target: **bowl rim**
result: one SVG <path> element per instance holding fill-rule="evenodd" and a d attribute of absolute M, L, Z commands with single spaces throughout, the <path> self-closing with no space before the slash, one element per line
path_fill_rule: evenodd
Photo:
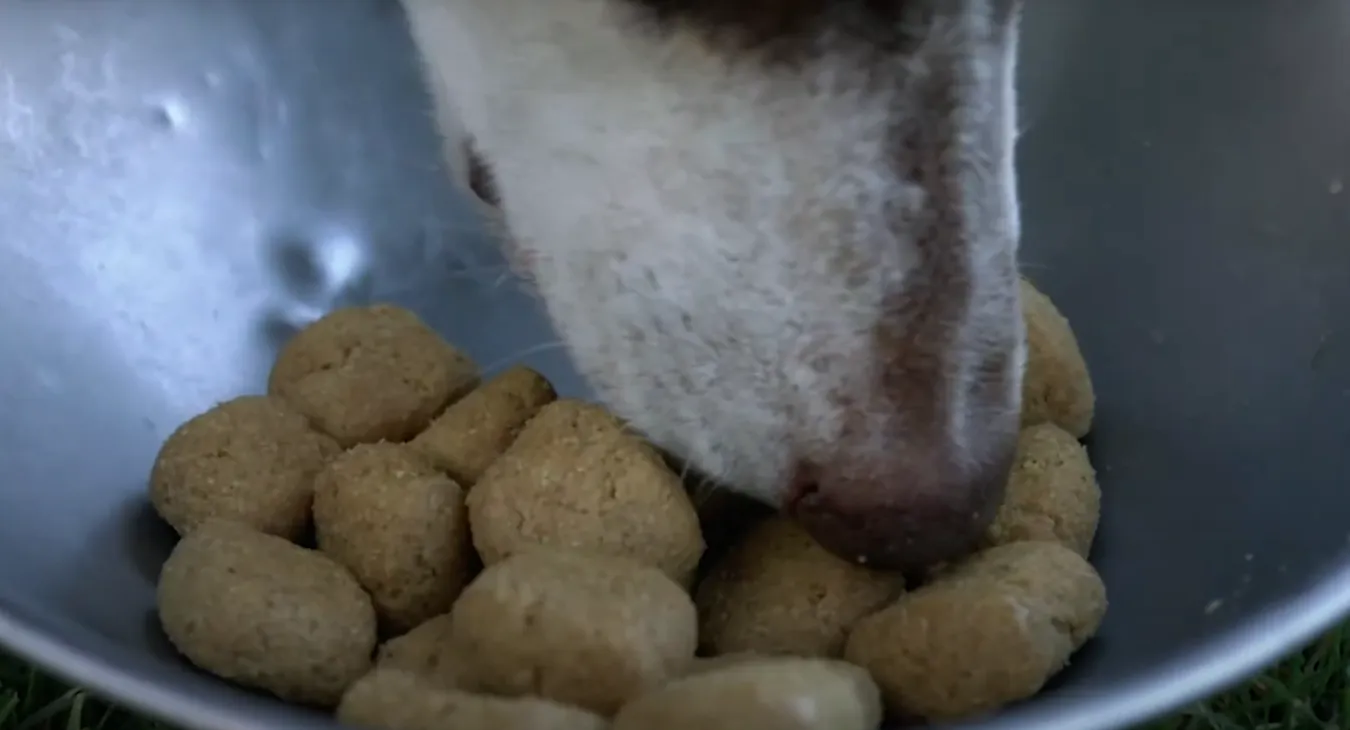
<path fill-rule="evenodd" d="M 1023 706 L 985 719 L 947 727 L 975 730 L 1122 730 L 1147 722 L 1235 686 L 1308 643 L 1350 615 L 1350 564 L 1342 564 L 1290 599 L 1262 611 L 1203 644 L 1195 653 L 1167 663 L 1151 676 L 1130 682 L 1111 694 L 1073 695 L 1049 698 L 1043 703 Z M 64 680 L 131 710 L 181 727 L 196 730 L 256 730 L 262 714 L 239 705 L 202 699 L 130 671 L 69 641 L 51 636 L 0 604 L 0 645 L 20 658 Z M 338 726 L 331 716 L 315 713 L 310 720 L 303 717 L 288 719 L 290 726 L 318 730 Z"/>

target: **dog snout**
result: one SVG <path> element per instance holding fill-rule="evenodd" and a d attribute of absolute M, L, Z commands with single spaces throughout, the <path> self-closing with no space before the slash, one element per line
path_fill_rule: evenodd
<path fill-rule="evenodd" d="M 855 463 L 799 468 L 784 508 L 824 547 L 842 558 L 876 568 L 911 571 L 958 559 L 977 549 L 1003 500 L 1015 450 L 1015 432 L 1001 436 L 975 467 L 963 467 L 937 449 L 918 456 L 891 458 L 871 469 Z"/>

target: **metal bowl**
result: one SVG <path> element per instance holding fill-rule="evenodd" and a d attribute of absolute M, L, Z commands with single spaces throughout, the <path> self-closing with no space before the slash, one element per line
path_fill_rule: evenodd
<path fill-rule="evenodd" d="M 522 360 L 546 372 L 566 394 L 586 394 L 536 306 L 507 278 L 500 257 L 446 177 L 401 13 L 393 0 L 44 0 L 0 5 L 0 426 L 0 643 L 46 668 L 153 715 L 203 730 L 330 727 L 328 719 L 207 678 L 172 653 L 152 616 L 153 584 L 172 537 L 146 506 L 145 478 L 159 444 L 178 424 L 218 400 L 260 389 L 279 340 L 338 303 L 382 299 L 406 303 L 487 366 Z M 1333 72 L 1350 64 L 1350 6 L 1339 0 L 1189 4 L 1161 0 L 1043 0 L 1029 4 L 1023 46 L 1024 135 L 1020 147 L 1026 269 L 1073 320 L 1097 384 L 1100 410 L 1090 445 L 1106 498 L 1096 561 L 1110 587 L 1112 607 L 1101 633 L 1045 695 L 972 728 L 1094 730 L 1124 727 L 1232 683 L 1327 627 L 1350 610 L 1350 488 L 1350 194 L 1350 74 Z"/>

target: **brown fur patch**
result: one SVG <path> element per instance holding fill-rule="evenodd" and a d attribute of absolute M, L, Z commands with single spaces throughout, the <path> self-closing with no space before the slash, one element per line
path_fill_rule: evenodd
<path fill-rule="evenodd" d="M 742 51 L 760 51 L 779 58 L 799 56 L 801 52 L 812 48 L 825 30 L 858 37 L 860 41 L 892 47 L 902 40 L 900 25 L 906 14 L 927 3 L 923 0 L 621 0 L 637 9 L 660 29 L 682 26 L 700 29 L 719 45 Z"/>

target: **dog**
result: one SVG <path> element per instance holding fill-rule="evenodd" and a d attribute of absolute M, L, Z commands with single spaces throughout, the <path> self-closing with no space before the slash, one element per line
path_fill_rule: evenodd
<path fill-rule="evenodd" d="M 976 548 L 1002 500 L 1019 429 L 1025 346 L 1016 261 L 1020 229 L 1015 173 L 1015 67 L 1021 0 L 402 0 L 451 168 L 484 203 L 499 210 L 512 266 L 529 279 L 578 369 L 604 403 L 659 446 L 725 486 L 795 517 L 827 550 L 863 564 L 907 570 L 958 558 Z"/>

